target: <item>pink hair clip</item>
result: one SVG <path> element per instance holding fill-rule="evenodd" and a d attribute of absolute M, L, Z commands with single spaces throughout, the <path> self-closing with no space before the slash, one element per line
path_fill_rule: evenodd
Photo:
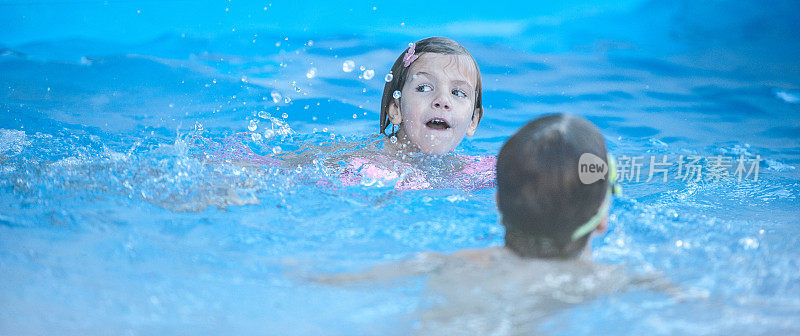
<path fill-rule="evenodd" d="M 410 43 L 408 49 L 406 53 L 403 57 L 403 59 L 405 67 L 407 67 L 415 60 L 420 56 L 415 54 L 415 45 L 414 43 Z"/>

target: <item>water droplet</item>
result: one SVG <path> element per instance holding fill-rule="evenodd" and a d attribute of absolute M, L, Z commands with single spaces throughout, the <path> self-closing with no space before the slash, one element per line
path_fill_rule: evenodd
<path fill-rule="evenodd" d="M 251 119 L 249 123 L 248 128 L 250 131 L 254 131 L 257 129 L 258 125 L 258 120 L 256 119 Z"/>
<path fill-rule="evenodd" d="M 402 93 L 400 92 L 402 91 L 397 90 L 393 92 L 393 96 L 396 100 L 397 99 L 401 98 Z"/>
<path fill-rule="evenodd" d="M 739 244 L 745 249 L 757 249 L 759 246 L 759 241 L 750 237 L 746 237 L 739 240 Z"/>
<path fill-rule="evenodd" d="M 282 148 L 280 146 L 276 146 L 272 148 L 272 151 L 274 154 L 278 154 L 282 152 Z"/>
<path fill-rule="evenodd" d="M 309 79 L 311 79 L 315 77 L 316 75 L 317 69 L 312 67 L 307 71 L 306 76 Z"/>
<path fill-rule="evenodd" d="M 409 42 L 408 47 L 410 47 L 414 46 L 414 43 L 410 43 Z"/>
<path fill-rule="evenodd" d="M 323 128 L 323 132 L 327 133 L 328 132 L 328 128 Z"/>
<path fill-rule="evenodd" d="M 286 119 L 287 117 L 288 119 L 288 114 L 287 113 L 283 113 L 282 116 L 282 118 Z"/>
<path fill-rule="evenodd" d="M 355 67 L 355 63 L 351 60 L 347 60 L 343 63 L 342 68 L 342 70 L 345 72 L 351 72 L 353 71 Z"/>
<path fill-rule="evenodd" d="M 362 66 L 359 67 L 359 70 L 362 71 L 366 70 L 366 67 L 362 65 Z"/>
<path fill-rule="evenodd" d="M 284 103 L 289 104 L 291 102 L 291 98 L 287 97 L 284 98 Z"/>
<path fill-rule="evenodd" d="M 353 116 L 353 119 L 355 119 L 357 118 L 357 114 L 353 114 L 352 118 Z"/>
<path fill-rule="evenodd" d="M 275 131 L 271 129 L 269 129 L 264 132 L 264 136 L 267 140 L 275 135 Z"/>
<path fill-rule="evenodd" d="M 390 142 L 393 144 L 397 143 L 397 137 L 393 135 L 393 136 L 390 137 Z"/>
<path fill-rule="evenodd" d="M 268 116 L 267 112 L 263 111 L 258 111 L 257 115 L 258 115 L 259 118 L 266 119 L 268 118 Z"/>
<path fill-rule="evenodd" d="M 308 40 L 307 45 L 308 46 L 313 46 L 314 42 L 313 40 Z"/>
<path fill-rule="evenodd" d="M 392 81 L 393 79 L 393 75 L 392 73 L 388 73 L 385 77 L 385 82 L 387 82 L 387 83 Z"/>
<path fill-rule="evenodd" d="M 262 135 L 258 133 L 252 133 L 251 136 L 252 140 L 256 142 L 257 142 L 261 141 L 262 137 Z"/>
<path fill-rule="evenodd" d="M 281 99 L 282 98 L 280 93 L 276 91 L 272 91 L 271 93 L 271 97 L 272 97 L 274 103 L 279 103 Z"/>
<path fill-rule="evenodd" d="M 374 76 L 374 70 L 370 69 L 363 71 L 363 75 L 364 79 L 369 80 L 373 78 Z"/>

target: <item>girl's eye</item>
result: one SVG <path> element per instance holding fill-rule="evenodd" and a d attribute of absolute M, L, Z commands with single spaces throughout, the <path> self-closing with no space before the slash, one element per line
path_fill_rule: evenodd
<path fill-rule="evenodd" d="M 417 86 L 416 90 L 419 92 L 427 92 L 432 91 L 432 87 L 430 85 L 425 84 Z"/>
<path fill-rule="evenodd" d="M 461 90 L 457 89 L 455 89 L 451 91 L 452 94 L 458 97 L 462 98 L 466 98 L 467 96 L 465 92 Z"/>

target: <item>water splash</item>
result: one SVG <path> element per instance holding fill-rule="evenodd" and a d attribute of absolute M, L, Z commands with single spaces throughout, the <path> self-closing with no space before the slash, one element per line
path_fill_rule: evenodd
<path fill-rule="evenodd" d="M 312 67 L 312 68 L 309 69 L 306 74 L 306 78 L 311 79 L 315 77 L 316 77 L 317 71 L 317 69 Z"/>
<path fill-rule="evenodd" d="M 368 70 L 364 70 L 362 75 L 364 79 L 369 80 L 373 78 L 375 73 L 374 70 L 370 69 L 366 69 Z"/>
<path fill-rule="evenodd" d="M 270 95 L 274 103 L 278 103 L 280 102 L 282 97 L 280 93 L 276 91 L 272 91 Z"/>
<path fill-rule="evenodd" d="M 342 65 L 342 70 L 345 72 L 352 72 L 355 68 L 355 63 L 351 60 L 346 60 Z"/>

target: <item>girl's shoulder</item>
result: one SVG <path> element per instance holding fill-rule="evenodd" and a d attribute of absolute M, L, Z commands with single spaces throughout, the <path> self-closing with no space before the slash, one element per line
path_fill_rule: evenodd
<path fill-rule="evenodd" d="M 460 158 L 466 165 L 460 170 L 453 174 L 452 178 L 457 188 L 467 190 L 478 190 L 495 188 L 496 182 L 496 166 L 497 160 L 495 156 L 489 155 L 459 155 Z"/>
<path fill-rule="evenodd" d="M 459 158 L 467 165 L 459 173 L 466 174 L 477 173 L 490 172 L 494 172 L 496 167 L 497 159 L 495 156 L 489 155 L 459 155 Z"/>

